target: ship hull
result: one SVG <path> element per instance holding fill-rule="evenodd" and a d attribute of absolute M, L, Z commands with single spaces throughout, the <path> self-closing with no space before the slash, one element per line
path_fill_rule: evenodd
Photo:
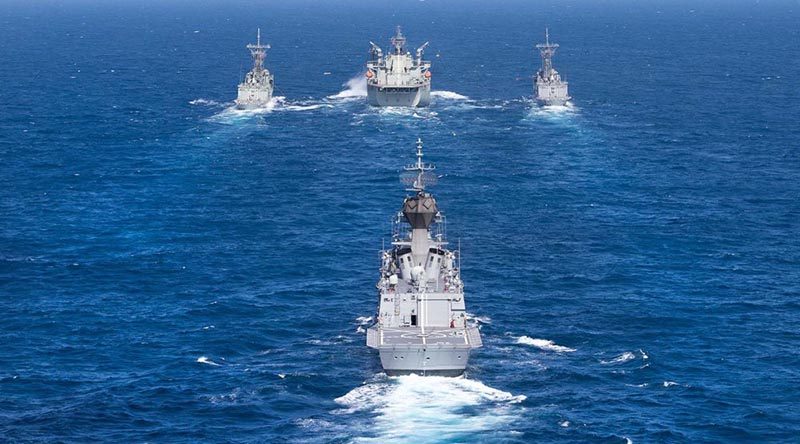
<path fill-rule="evenodd" d="M 244 86 L 240 86 L 238 90 L 238 95 L 236 101 L 235 99 L 236 108 L 243 110 L 264 108 L 268 106 L 272 98 L 272 88 L 252 88 Z"/>
<path fill-rule="evenodd" d="M 563 82 L 559 83 L 534 83 L 535 97 L 536 101 L 541 105 L 548 106 L 564 106 L 571 97 L 569 96 L 567 83 Z"/>
<path fill-rule="evenodd" d="M 383 87 L 376 85 L 368 85 L 367 90 L 368 103 L 372 106 L 383 107 L 427 107 L 430 103 L 430 83 L 413 87 Z"/>
<path fill-rule="evenodd" d="M 390 376 L 396 376 L 414 374 L 425 376 L 458 376 L 463 374 L 468 363 L 471 351 L 482 346 L 479 330 L 474 326 L 458 329 L 442 328 L 426 329 L 424 335 L 418 327 L 384 328 L 373 326 L 367 330 L 367 346 L 378 350 L 381 363 L 385 373 Z"/>
<path fill-rule="evenodd" d="M 569 99 L 543 99 L 537 98 L 536 101 L 539 105 L 546 106 L 565 106 L 568 100 Z"/>
<path fill-rule="evenodd" d="M 434 349 L 428 348 L 416 348 L 390 347 L 379 349 L 380 360 L 385 373 L 390 376 L 397 376 L 414 374 L 424 376 L 447 376 L 452 377 L 459 376 L 464 373 L 469 358 L 470 348 L 438 348 Z"/>

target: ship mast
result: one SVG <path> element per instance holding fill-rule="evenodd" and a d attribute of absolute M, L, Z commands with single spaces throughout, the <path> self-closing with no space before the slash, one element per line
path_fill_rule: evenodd
<path fill-rule="evenodd" d="M 270 49 L 270 45 L 262 45 L 260 41 L 260 28 L 258 28 L 257 35 L 257 43 L 254 45 L 249 43 L 246 47 L 250 52 L 253 59 L 253 69 L 257 71 L 263 69 L 263 65 L 265 58 L 267 49 Z"/>
<path fill-rule="evenodd" d="M 436 168 L 433 164 L 425 164 L 423 161 L 423 143 L 420 137 L 416 142 L 417 150 L 417 160 L 415 164 L 409 165 L 403 169 L 410 174 L 402 179 L 411 186 L 406 191 L 413 191 L 419 194 L 424 193 L 426 186 L 436 184 L 436 175 L 428 173 Z M 417 173 L 414 177 L 413 173 Z"/>
<path fill-rule="evenodd" d="M 396 28 L 396 32 L 395 36 L 390 39 L 392 45 L 394 46 L 396 54 L 402 54 L 406 41 L 405 37 L 401 31 L 401 27 L 398 25 Z"/>
<path fill-rule="evenodd" d="M 542 60 L 542 77 L 549 78 L 553 70 L 552 63 L 552 57 L 555 53 L 559 45 L 554 43 L 552 45 L 549 41 L 549 30 L 550 29 L 546 28 L 546 44 L 537 44 L 535 48 L 539 49 Z"/>

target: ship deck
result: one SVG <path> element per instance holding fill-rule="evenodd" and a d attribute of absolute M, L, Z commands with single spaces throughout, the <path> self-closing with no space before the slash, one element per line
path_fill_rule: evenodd
<path fill-rule="evenodd" d="M 378 348 L 392 347 L 397 348 L 418 348 L 422 347 L 433 348 L 475 348 L 483 346 L 477 327 L 459 328 L 425 328 L 424 333 L 420 327 L 409 327 L 381 328 L 373 327 L 368 330 L 368 345 Z"/>

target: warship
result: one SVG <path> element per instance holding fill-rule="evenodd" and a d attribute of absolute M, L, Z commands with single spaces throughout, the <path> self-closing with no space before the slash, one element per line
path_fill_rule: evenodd
<path fill-rule="evenodd" d="M 412 374 L 425 375 L 458 376 L 464 373 L 471 350 L 483 346 L 478 327 L 468 321 L 465 310 L 464 285 L 460 276 L 460 250 L 449 250 L 445 234 L 445 219 L 439 210 L 436 200 L 425 188 L 436 183 L 437 178 L 431 171 L 436 167 L 423 163 L 422 140 L 417 140 L 416 164 L 407 166 L 401 178 L 412 194 L 406 197 L 401 210 L 393 220 L 391 248 L 381 251 L 380 277 L 377 284 L 379 303 L 375 323 L 367 329 L 367 346 L 378 350 L 383 370 L 390 376 Z"/>
<path fill-rule="evenodd" d="M 422 55 L 429 42 L 416 49 L 416 59 L 405 48 L 406 40 L 398 25 L 395 36 L 391 38 L 392 52 L 384 56 L 381 47 L 370 41 L 370 59 L 367 63 L 367 91 L 368 103 L 373 106 L 381 106 L 424 107 L 430 105 L 430 83 L 431 79 L 430 62 L 422 60 Z"/>
<path fill-rule="evenodd" d="M 268 45 L 262 45 L 260 39 L 260 29 L 257 30 L 257 44 L 248 44 L 246 47 L 250 52 L 253 59 L 253 67 L 245 76 L 244 81 L 238 85 L 238 94 L 235 104 L 238 109 L 249 109 L 262 108 L 267 106 L 272 98 L 274 83 L 274 79 L 271 73 L 263 66 L 266 54 L 266 50 L 271 47 Z"/>
<path fill-rule="evenodd" d="M 535 45 L 540 52 L 542 60 L 542 67 L 538 72 L 534 81 L 534 88 L 536 100 L 539 103 L 548 106 L 562 106 L 571 98 L 568 94 L 568 82 L 562 81 L 558 72 L 552 67 L 552 57 L 560 45 L 549 42 L 549 30 L 546 29 L 546 43 Z"/>

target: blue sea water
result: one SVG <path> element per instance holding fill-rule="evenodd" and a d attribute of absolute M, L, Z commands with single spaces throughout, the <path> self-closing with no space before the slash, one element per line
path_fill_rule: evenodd
<path fill-rule="evenodd" d="M 178 1 L 109 2 L 78 0 L 0 3 L 0 109 L 0 440 L 7 442 L 396 442 L 400 443 L 795 442 L 800 438 L 800 163 L 798 132 L 800 117 L 800 3 L 787 2 L 585 1 L 264 2 Z M 485 346 L 474 354 L 465 378 L 386 378 L 362 333 L 376 307 L 377 252 L 405 193 L 397 177 L 419 136 L 443 177 L 435 190 L 448 220 L 449 238 L 461 241 L 468 310 L 480 324 Z M 369 39 L 384 44 L 399 23 L 415 47 L 429 39 L 435 95 L 431 108 L 413 111 L 370 109 L 365 103 L 361 77 Z M 267 56 L 279 97 L 267 111 L 239 112 L 230 109 L 238 80 L 250 62 L 245 47 L 259 26 L 273 48 Z M 539 109 L 531 101 L 531 76 L 539 62 L 533 50 L 547 25 L 561 47 L 554 64 L 570 82 L 573 104 L 565 109 Z"/>

